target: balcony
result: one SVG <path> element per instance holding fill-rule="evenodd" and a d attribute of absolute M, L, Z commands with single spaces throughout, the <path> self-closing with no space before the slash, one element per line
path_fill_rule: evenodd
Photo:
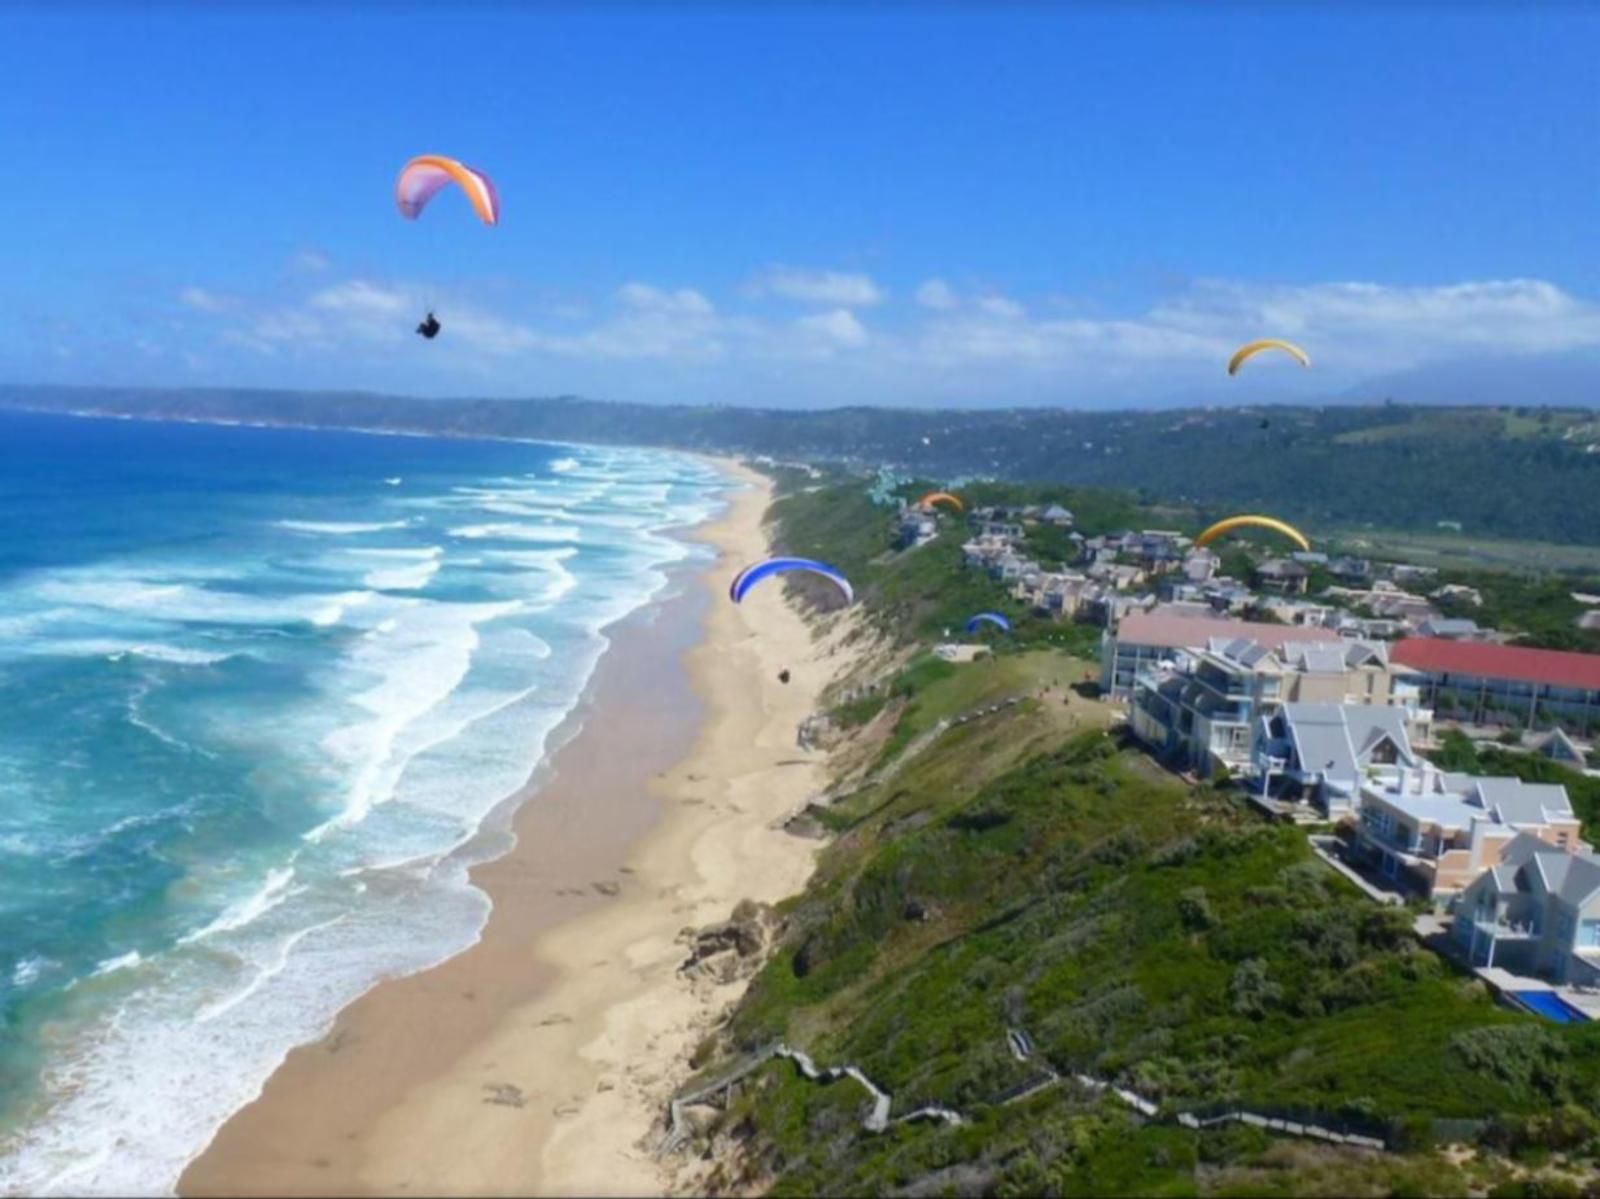
<path fill-rule="evenodd" d="M 1542 935 L 1536 921 L 1525 921 L 1513 922 L 1501 919 L 1488 919 L 1472 918 L 1471 923 L 1476 933 L 1500 941 L 1512 940 L 1529 941 L 1537 939 Z"/>
<path fill-rule="evenodd" d="M 1396 832 L 1384 830 L 1364 819 L 1358 826 L 1359 834 L 1363 840 L 1396 855 L 1411 864 L 1428 864 L 1427 859 L 1423 857 L 1424 841 L 1415 837 L 1403 837 Z"/>

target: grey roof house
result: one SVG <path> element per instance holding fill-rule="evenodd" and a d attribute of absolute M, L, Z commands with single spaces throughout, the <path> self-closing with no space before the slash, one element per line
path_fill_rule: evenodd
<path fill-rule="evenodd" d="M 1455 904 L 1452 933 L 1475 966 L 1497 966 L 1518 973 L 1538 975 L 1558 983 L 1593 984 L 1600 980 L 1600 855 L 1570 852 L 1524 832 L 1508 844 L 1498 864 L 1485 872 L 1462 891 Z"/>

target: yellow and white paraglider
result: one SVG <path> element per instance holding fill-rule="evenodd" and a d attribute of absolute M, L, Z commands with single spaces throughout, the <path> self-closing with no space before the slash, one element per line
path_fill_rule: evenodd
<path fill-rule="evenodd" d="M 1195 548 L 1202 548 L 1214 540 L 1235 529 L 1246 527 L 1258 528 L 1278 533 L 1294 542 L 1301 551 L 1310 551 L 1310 542 L 1300 531 L 1284 522 L 1264 515 L 1246 514 L 1230 517 L 1216 522 L 1203 531 L 1194 542 Z"/>
<path fill-rule="evenodd" d="M 1250 342 L 1240 347 L 1234 354 L 1228 363 L 1227 372 L 1231 377 L 1236 374 L 1245 361 L 1268 349 L 1278 350 L 1288 354 L 1297 360 L 1304 367 L 1309 367 L 1310 361 L 1309 356 L 1297 346 L 1287 341 L 1276 339 L 1263 339 Z"/>
<path fill-rule="evenodd" d="M 928 493 L 920 498 L 915 505 L 918 509 L 925 511 L 932 511 L 934 505 L 941 502 L 949 504 L 957 511 L 964 511 L 964 504 L 958 497 L 948 492 L 938 491 Z"/>

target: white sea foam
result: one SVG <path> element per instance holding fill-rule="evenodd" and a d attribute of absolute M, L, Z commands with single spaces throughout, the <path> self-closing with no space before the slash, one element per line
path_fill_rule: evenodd
<path fill-rule="evenodd" d="M 433 557 L 411 565 L 370 571 L 362 579 L 366 586 L 380 591 L 421 590 L 437 574 L 443 564 L 439 558 Z"/>
<path fill-rule="evenodd" d="M 135 690 L 129 698 L 126 715 L 129 722 L 160 741 L 185 753 L 193 753 L 206 758 L 214 758 L 215 754 L 210 750 L 174 736 L 146 717 L 142 710 L 142 703 L 149 692 L 149 687 L 141 686 Z"/>
<path fill-rule="evenodd" d="M 459 527 L 449 530 L 452 536 L 467 539 L 491 539 L 538 542 L 579 542 L 582 537 L 581 529 L 574 525 L 536 525 L 499 523 Z"/>
<path fill-rule="evenodd" d="M 100 977 L 114 972 L 139 966 L 144 960 L 138 951 L 131 951 L 116 957 L 102 961 L 92 973 L 91 977 Z"/>
<path fill-rule="evenodd" d="M 230 906 L 203 927 L 180 938 L 180 943 L 188 944 L 217 934 L 235 931 L 250 924 L 277 906 L 286 898 L 295 875 L 293 865 L 270 870 L 265 881 L 259 889 Z"/>
<path fill-rule="evenodd" d="M 462 523 L 445 547 L 327 546 L 328 565 L 363 587 L 321 594 L 266 595 L 270 565 L 257 589 L 217 590 L 140 572 L 69 578 L 70 596 L 29 594 L 35 608 L 65 607 L 69 619 L 117 621 L 123 644 L 187 649 L 173 622 L 258 623 L 229 637 L 277 635 L 268 657 L 323 654 L 308 690 L 265 723 L 252 708 L 245 743 L 306 760 L 308 784 L 334 786 L 336 807 L 324 825 L 264 871 L 255 889 L 222 907 L 172 949 L 140 959 L 109 958 L 100 988 L 119 999 L 116 1009 L 89 1021 L 49 1063 L 44 1090 L 55 1098 L 47 1115 L 0 1147 L 0 1193 L 170 1193 L 182 1169 L 227 1115 L 253 1098 L 290 1048 L 325 1033 L 335 1013 L 379 979 L 421 970 L 468 947 L 481 929 L 488 905 L 450 851 L 468 840 L 497 801 L 529 778 L 552 731 L 576 703 L 606 641 L 598 630 L 661 590 L 665 565 L 697 550 L 648 531 L 687 522 L 710 508 L 694 493 L 715 478 L 699 466 L 647 451 L 587 452 L 554 464 L 542 476 L 473 494 L 421 497 L 460 514 L 489 502 L 561 509 L 557 522 Z M 392 575 L 440 568 L 493 602 L 462 602 L 393 594 Z M 294 531 L 342 536 L 406 527 L 407 522 L 278 522 Z M 309 621 L 341 626 L 337 634 L 315 637 L 274 627 Z M 488 542 L 463 559 L 452 552 L 464 542 Z M 152 622 L 136 636 L 125 635 L 128 618 Z M 174 672 L 169 687 L 211 676 Z M 385 498 L 389 511 L 410 497 Z"/>
<path fill-rule="evenodd" d="M 334 597 L 332 602 L 320 607 L 309 615 L 310 622 L 320 627 L 326 627 L 338 624 L 350 609 L 363 606 L 368 603 L 375 597 L 375 593 L 371 591 L 347 593 Z"/>
<path fill-rule="evenodd" d="M 111 661 L 119 661 L 131 657 L 177 665 L 214 665 L 241 655 L 241 651 L 216 651 L 154 643 L 138 643 L 95 638 L 58 638 L 54 639 L 30 640 L 25 647 L 29 653 L 76 657 L 103 657 Z"/>
<path fill-rule="evenodd" d="M 346 793 L 342 812 L 307 835 L 310 840 L 319 840 L 335 829 L 346 829 L 361 823 L 375 805 L 389 800 L 406 761 L 420 749 L 405 735 L 412 724 L 456 690 L 468 671 L 479 640 L 477 625 L 517 612 L 519 602 L 473 604 L 421 603 L 406 609 L 380 637 L 369 632 L 353 655 L 352 664 L 357 670 L 378 675 L 378 683 L 351 697 L 351 702 L 371 713 L 371 719 L 343 726 L 323 738 L 322 746 L 334 757 L 356 768 Z"/>
<path fill-rule="evenodd" d="M 170 583 L 155 583 L 136 577 L 119 578 L 100 574 L 63 575 L 40 583 L 34 588 L 37 597 L 51 604 L 63 604 L 161 623 L 195 623 L 266 625 L 309 621 L 316 624 L 335 624 L 345 608 L 363 603 L 372 593 L 352 592 L 330 595 L 301 594 L 273 596 Z"/>
<path fill-rule="evenodd" d="M 290 520 L 280 520 L 274 523 L 279 527 L 300 532 L 333 535 L 349 535 L 404 528 L 411 522 L 405 520 L 382 522 L 333 522 Z"/>

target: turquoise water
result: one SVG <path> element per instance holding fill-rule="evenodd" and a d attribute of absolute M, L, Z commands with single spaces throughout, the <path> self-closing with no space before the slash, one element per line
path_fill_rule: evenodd
<path fill-rule="evenodd" d="M 1507 992 L 1512 999 L 1534 1013 L 1558 1023 L 1584 1023 L 1588 1021 L 1588 1016 L 1553 992 L 1533 990 Z"/>
<path fill-rule="evenodd" d="M 605 643 L 600 630 L 660 591 L 669 565 L 701 551 L 665 532 L 711 515 L 724 483 L 698 460 L 660 452 L 111 421 L 0 413 L 0 1098 L 0 1191 L 164 1194 L 225 1116 L 251 1098 L 291 1046 L 319 1035 L 336 1011 L 384 975 L 420 970 L 469 946 L 487 917 L 487 898 L 466 883 L 462 847 L 494 805 L 528 779 L 552 731 L 575 705 Z"/>

